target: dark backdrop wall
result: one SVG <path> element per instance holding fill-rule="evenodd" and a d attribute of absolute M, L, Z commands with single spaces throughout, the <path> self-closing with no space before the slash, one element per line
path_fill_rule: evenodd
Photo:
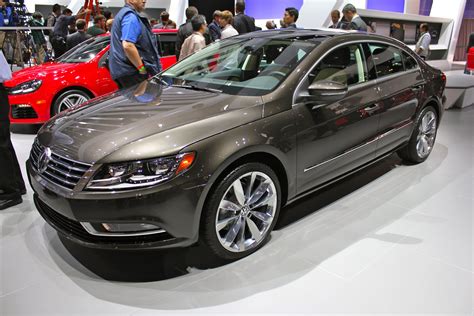
<path fill-rule="evenodd" d="M 234 4 L 234 0 L 208 0 L 204 1 L 200 0 L 189 0 L 189 5 L 194 6 L 198 9 L 199 13 L 205 15 L 209 24 L 213 19 L 212 15 L 215 10 L 228 10 L 234 13 L 235 6 Z"/>

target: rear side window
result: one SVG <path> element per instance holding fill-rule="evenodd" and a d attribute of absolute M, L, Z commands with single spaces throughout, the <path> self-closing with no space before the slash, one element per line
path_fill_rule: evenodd
<path fill-rule="evenodd" d="M 159 50 L 160 56 L 164 57 L 165 56 L 172 56 L 176 54 L 175 48 L 176 40 L 176 34 L 157 34 L 157 41 L 159 46 Z"/>
<path fill-rule="evenodd" d="M 417 69 L 418 67 L 418 65 L 415 59 L 407 53 L 405 52 L 403 52 L 404 61 L 405 67 L 406 70 Z"/>
<path fill-rule="evenodd" d="M 386 45 L 380 44 L 369 44 L 369 48 L 371 52 L 377 75 L 378 78 L 404 71 L 404 68 L 402 56 L 400 50 L 394 47 Z"/>
<path fill-rule="evenodd" d="M 349 86 L 364 82 L 368 80 L 368 78 L 363 51 L 359 45 L 349 45 L 336 49 L 327 55 L 316 67 L 309 76 L 311 83 L 319 81 L 333 81 L 348 85 Z"/>

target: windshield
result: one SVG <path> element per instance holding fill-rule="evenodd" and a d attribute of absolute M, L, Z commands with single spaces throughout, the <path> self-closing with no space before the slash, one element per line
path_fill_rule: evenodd
<path fill-rule="evenodd" d="M 194 54 L 173 66 L 161 74 L 163 81 L 176 85 L 191 85 L 196 87 L 219 90 L 225 93 L 236 95 L 264 95 L 275 89 L 318 44 L 317 42 L 294 39 L 254 38 L 232 38 L 217 42 Z"/>
<path fill-rule="evenodd" d="M 101 36 L 99 37 L 92 38 L 78 45 L 64 54 L 64 55 L 57 59 L 58 62 L 65 63 L 80 63 L 87 62 L 91 60 L 99 53 L 110 44 L 110 36 Z"/>

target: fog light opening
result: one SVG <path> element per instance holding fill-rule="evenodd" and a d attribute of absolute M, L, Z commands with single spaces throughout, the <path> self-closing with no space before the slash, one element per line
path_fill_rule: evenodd
<path fill-rule="evenodd" d="M 159 226 L 149 223 L 99 223 L 81 222 L 81 224 L 87 232 L 92 235 L 99 236 L 120 237 L 135 236 L 148 235 L 162 233 L 166 231 Z"/>
<path fill-rule="evenodd" d="M 144 223 L 121 223 L 117 224 L 111 223 L 102 223 L 101 225 L 105 231 L 113 233 L 130 233 L 147 231 L 160 229 L 161 228 L 157 226 L 152 224 Z"/>

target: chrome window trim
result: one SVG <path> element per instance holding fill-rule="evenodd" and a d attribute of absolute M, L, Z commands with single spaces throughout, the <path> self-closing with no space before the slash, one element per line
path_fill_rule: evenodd
<path fill-rule="evenodd" d="M 418 68 L 407 70 L 387 76 L 366 81 L 360 84 L 365 84 L 373 82 L 377 84 L 379 79 L 384 79 L 388 77 L 395 76 L 399 76 L 408 73 L 416 71 L 420 71 L 420 67 L 418 61 L 412 54 L 413 53 L 403 47 L 399 47 L 391 43 L 376 39 L 372 40 L 367 39 L 365 40 L 354 40 L 345 42 L 337 45 L 333 47 L 322 55 L 307 72 L 304 76 L 299 82 L 293 94 L 292 103 L 292 107 L 294 107 L 296 103 L 296 99 L 299 92 L 303 83 L 318 64 L 329 54 L 335 50 L 341 47 L 349 45 L 371 43 L 377 43 L 386 45 L 391 46 L 405 52 L 410 55 L 414 58 L 417 64 Z M 353 87 L 359 85 L 359 84 L 348 86 L 349 90 Z M 364 55 L 365 66 L 367 67 L 367 61 Z"/>

